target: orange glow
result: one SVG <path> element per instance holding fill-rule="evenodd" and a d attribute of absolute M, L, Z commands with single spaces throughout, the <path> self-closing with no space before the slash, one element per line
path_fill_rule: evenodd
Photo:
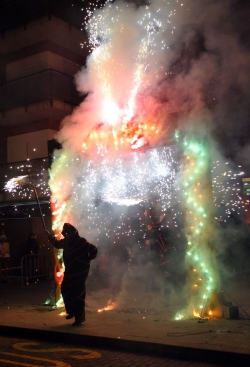
<path fill-rule="evenodd" d="M 56 277 L 59 278 L 63 276 L 64 274 L 65 273 L 61 271 L 57 271 L 56 273 Z"/>
<path fill-rule="evenodd" d="M 193 313 L 194 317 L 199 318 L 201 318 L 200 314 L 197 312 L 196 311 L 194 308 Z"/>
<path fill-rule="evenodd" d="M 59 316 L 65 316 L 66 314 L 66 312 L 64 311 L 60 313 Z"/>
<path fill-rule="evenodd" d="M 121 121 L 121 123 L 117 124 L 114 119 L 119 118 L 119 114 L 115 113 L 112 118 L 107 120 L 106 118 L 102 121 L 109 121 L 109 123 L 103 122 L 95 126 L 86 139 L 86 141 L 82 142 L 82 147 L 83 151 L 91 151 L 103 155 L 114 150 L 120 149 L 128 151 L 139 149 L 148 144 L 153 145 L 158 139 L 157 134 L 161 132 L 162 126 L 162 121 L 157 120 L 157 122 L 148 120 L 144 121 L 126 120 Z"/>
<path fill-rule="evenodd" d="M 112 305 L 108 305 L 110 306 L 107 306 L 101 309 L 98 309 L 98 312 L 107 311 L 115 309 L 114 308 L 114 306 Z"/>

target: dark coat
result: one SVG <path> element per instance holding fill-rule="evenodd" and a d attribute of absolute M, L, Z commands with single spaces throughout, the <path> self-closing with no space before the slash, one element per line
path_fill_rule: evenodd
<path fill-rule="evenodd" d="M 98 250 L 96 246 L 90 243 L 84 238 L 80 237 L 79 233 L 75 227 L 68 223 L 64 223 L 62 234 L 66 233 L 68 234 L 67 238 L 59 240 L 52 236 L 49 236 L 49 239 L 53 246 L 58 249 L 63 249 L 63 259 L 65 267 L 64 277 L 69 278 L 78 277 L 86 279 L 88 275 L 90 267 L 90 261 L 94 259 L 97 255 Z"/>

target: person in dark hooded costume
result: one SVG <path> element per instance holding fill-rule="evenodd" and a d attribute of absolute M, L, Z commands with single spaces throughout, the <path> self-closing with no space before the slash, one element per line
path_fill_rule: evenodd
<path fill-rule="evenodd" d="M 98 250 L 96 246 L 90 243 L 84 238 L 80 237 L 79 233 L 75 227 L 68 223 L 64 223 L 62 232 L 61 232 L 64 238 L 60 240 L 51 235 L 49 231 L 45 231 L 51 244 L 58 249 L 63 249 L 63 258 L 65 269 L 63 281 L 61 287 L 61 293 L 64 301 L 65 309 L 67 313 L 66 319 L 71 319 L 75 317 L 75 322 L 71 325 L 76 326 L 80 326 L 85 320 L 85 306 L 86 288 L 85 284 L 90 268 L 90 261 L 96 258 Z"/>

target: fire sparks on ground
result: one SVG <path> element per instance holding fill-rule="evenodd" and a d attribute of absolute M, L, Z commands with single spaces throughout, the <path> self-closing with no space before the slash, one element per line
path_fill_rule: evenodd
<path fill-rule="evenodd" d="M 97 312 L 100 312 L 98 313 L 105 311 L 109 311 L 115 309 L 116 305 L 115 303 L 111 303 L 111 304 L 101 309 L 98 309 Z"/>
<path fill-rule="evenodd" d="M 106 311 L 113 310 L 113 307 L 112 306 L 108 306 L 101 309 L 98 309 L 98 312 Z"/>
<path fill-rule="evenodd" d="M 201 318 L 200 314 L 194 310 L 193 313 L 194 317 L 199 318 Z"/>
<path fill-rule="evenodd" d="M 66 311 L 64 311 L 60 313 L 59 316 L 66 316 L 67 315 Z"/>

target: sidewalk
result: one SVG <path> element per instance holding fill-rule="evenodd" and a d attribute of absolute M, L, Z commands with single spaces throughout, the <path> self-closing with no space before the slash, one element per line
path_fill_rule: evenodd
<path fill-rule="evenodd" d="M 66 320 L 65 316 L 59 316 L 65 309 L 44 305 L 54 289 L 54 281 L 41 281 L 37 284 L 31 284 L 21 288 L 21 279 L 14 277 L 10 277 L 7 284 L 0 283 L 0 335 L 21 336 L 27 338 L 35 338 L 79 344 L 94 347 L 101 347 L 133 352 L 188 359 L 220 364 L 224 366 L 250 366 L 250 281 L 246 280 L 232 283 L 226 293 L 231 297 L 232 304 L 239 307 L 240 319 L 211 319 L 203 322 L 193 319 L 178 321 L 173 320 L 174 316 L 181 306 L 173 294 L 169 307 L 164 307 L 156 302 L 156 295 L 152 293 L 147 294 L 147 304 L 141 302 L 138 290 L 136 296 L 131 289 L 125 295 L 126 303 L 109 311 L 98 312 L 99 308 L 105 307 L 110 296 L 109 290 L 87 290 L 86 321 L 81 327 L 72 327 L 72 320 Z"/>

